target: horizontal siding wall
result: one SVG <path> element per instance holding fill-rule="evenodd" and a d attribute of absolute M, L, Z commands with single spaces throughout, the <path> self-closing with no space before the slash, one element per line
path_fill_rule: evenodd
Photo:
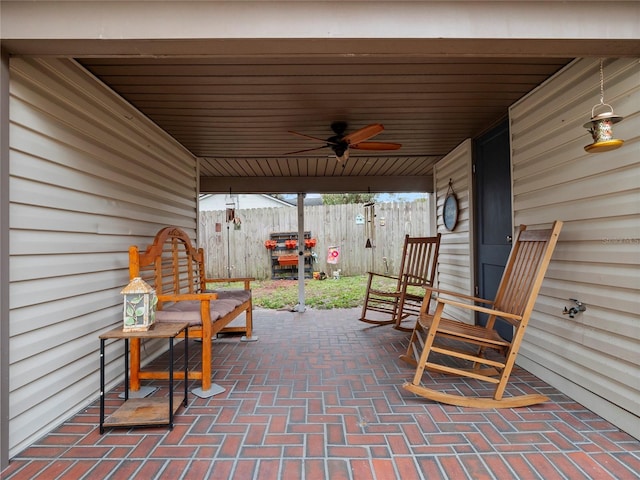
<path fill-rule="evenodd" d="M 328 205 L 304 207 L 304 230 L 309 231 L 317 243 L 313 250 L 317 255 L 318 261 L 313 268 L 317 271 L 323 271 L 330 275 L 338 268 L 344 276 L 362 275 L 369 271 L 398 273 L 405 235 L 418 236 L 432 236 L 431 196 L 425 200 L 379 203 L 375 205 L 375 236 L 372 240 L 373 248 L 366 248 L 367 238 L 365 224 L 356 224 L 356 216 L 365 214 L 363 204 Z M 225 210 L 200 212 L 199 241 L 205 251 L 207 276 L 214 278 L 228 277 L 228 269 L 234 277 L 250 276 L 259 279 L 271 278 L 271 252 L 265 248 L 264 241 L 269 239 L 272 233 L 298 232 L 298 208 L 258 208 L 252 209 L 237 209 L 235 214 L 241 218 L 241 228 L 237 230 L 227 222 Z M 340 246 L 340 261 L 335 265 L 326 263 L 329 246 Z"/>
<path fill-rule="evenodd" d="M 174 224 L 184 228 L 195 237 L 197 200 L 197 167 L 195 159 L 144 117 L 96 81 L 73 61 L 13 58 L 11 64 L 10 101 L 10 456 L 99 396 L 99 334 L 121 323 L 121 290 L 128 280 L 128 249 L 131 244 L 146 245 L 163 225 Z M 124 368 L 122 356 L 123 342 L 108 344 L 107 382 L 121 381 Z"/>
<path fill-rule="evenodd" d="M 584 59 L 576 61 L 514 106 L 510 111 L 512 140 L 515 224 L 544 226 L 559 218 L 565 223 L 522 348 L 519 363 L 629 433 L 640 438 L 640 275 L 640 82 L 640 63 L 638 59 L 606 59 L 604 66 L 605 102 L 611 104 L 624 121 L 614 126 L 615 137 L 626 140 L 624 146 L 617 150 L 595 154 L 586 153 L 582 147 L 593 142 L 583 124 L 590 119 L 592 106 L 600 102 L 599 59 Z M 586 303 L 587 310 L 572 318 L 562 314 L 563 307 L 572 305 L 571 297 Z"/>
<path fill-rule="evenodd" d="M 472 202 L 472 142 L 469 138 L 436 164 L 434 171 L 434 186 L 436 197 L 436 207 L 437 229 L 442 235 L 438 266 L 438 288 L 458 292 L 468 295 L 473 295 L 473 286 L 472 271 L 473 267 L 472 247 L 473 243 Z M 458 221 L 453 231 L 447 230 L 444 225 L 442 215 L 444 203 L 449 190 L 449 181 L 458 200 Z M 474 322 L 472 312 L 452 308 L 448 305 L 446 309 L 450 317 L 470 323 Z"/>

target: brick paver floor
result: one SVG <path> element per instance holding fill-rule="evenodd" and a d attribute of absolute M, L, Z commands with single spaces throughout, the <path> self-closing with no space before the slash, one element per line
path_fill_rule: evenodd
<path fill-rule="evenodd" d="M 227 391 L 208 400 L 190 396 L 188 408 L 179 410 L 174 429 L 158 428 L 111 429 L 100 435 L 98 431 L 98 401 L 16 456 L 2 475 L 3 480 L 34 479 L 303 479 L 481 479 L 640 479 L 640 442 L 525 371 L 516 368 L 510 391 L 541 391 L 550 397 L 550 403 L 518 409 L 473 409 L 435 404 L 400 388 L 411 377 L 413 369 L 397 359 L 406 348 L 409 335 L 386 326 L 374 327 L 357 321 L 359 310 L 334 310 L 299 313 L 256 310 L 254 319 L 259 342 L 242 344 L 236 336 L 221 337 L 214 342 L 214 381 Z M 445 389 L 483 389 L 478 383 L 434 374 L 425 380 Z M 117 407 L 122 385 L 107 394 L 110 412 Z M 189 356 L 197 363 L 199 343 L 193 342 Z M 167 395 L 165 382 L 157 382 L 157 395 Z M 155 362 L 167 362 L 166 355 Z"/>

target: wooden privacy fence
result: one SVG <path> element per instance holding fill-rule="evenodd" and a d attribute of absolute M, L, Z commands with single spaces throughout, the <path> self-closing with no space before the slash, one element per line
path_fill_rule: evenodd
<path fill-rule="evenodd" d="M 318 242 L 312 250 L 317 256 L 317 262 L 313 263 L 313 271 L 322 271 L 331 276 L 338 268 L 343 276 L 361 275 L 371 270 L 396 274 L 399 267 L 401 251 L 405 235 L 418 236 L 433 236 L 430 204 L 428 199 L 409 202 L 376 203 L 373 233 L 371 240 L 372 248 L 366 248 L 370 228 L 366 228 L 364 204 L 354 204 L 310 206 L 304 208 L 304 230 L 309 232 Z M 226 221 L 226 212 L 222 210 L 201 212 L 199 219 L 199 246 L 204 248 L 207 277 L 253 277 L 266 280 L 272 276 L 271 252 L 264 245 L 272 233 L 291 232 L 298 233 L 298 219 L 297 208 L 280 207 L 236 210 L 235 215 L 240 218 L 241 224 Z M 339 247 L 339 257 L 337 265 L 326 263 L 329 247 Z"/>

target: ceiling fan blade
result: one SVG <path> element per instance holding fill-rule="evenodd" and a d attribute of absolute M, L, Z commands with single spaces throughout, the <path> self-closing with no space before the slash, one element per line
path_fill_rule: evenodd
<path fill-rule="evenodd" d="M 345 141 L 351 145 L 360 143 L 378 134 L 384 130 L 383 124 L 371 124 L 353 132 L 343 137 L 342 140 Z"/>
<path fill-rule="evenodd" d="M 365 150 L 395 150 L 400 149 L 402 145 L 398 143 L 380 142 L 362 142 L 357 144 L 348 146 L 352 149 Z"/>
<path fill-rule="evenodd" d="M 283 155 L 288 155 L 301 153 L 318 150 L 329 147 L 327 146 L 329 145 L 324 145 L 324 146 L 312 148 L 301 150 L 284 153 Z"/>
<path fill-rule="evenodd" d="M 306 138 L 322 142 L 328 144 L 334 144 L 334 143 L 322 138 L 312 136 L 297 132 L 293 131 L 288 131 L 288 133 L 290 133 Z"/>

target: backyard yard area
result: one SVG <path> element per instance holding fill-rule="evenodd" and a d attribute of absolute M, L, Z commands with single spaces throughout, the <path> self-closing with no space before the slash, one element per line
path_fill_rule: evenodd
<path fill-rule="evenodd" d="M 350 277 L 342 277 L 338 279 L 328 278 L 321 280 L 309 279 L 305 280 L 305 304 L 311 308 L 322 309 L 362 307 L 365 294 L 367 275 Z M 291 309 L 298 303 L 298 280 L 279 280 L 252 281 L 253 302 L 254 306 L 270 309 Z"/>
<path fill-rule="evenodd" d="M 319 309 L 350 308 L 361 307 L 364 301 L 368 275 L 342 277 L 338 279 L 328 278 L 321 280 L 309 279 L 305 280 L 305 305 L 311 308 Z M 298 280 L 281 280 L 252 281 L 253 306 L 269 309 L 286 310 L 293 308 L 298 302 Z M 395 287 L 395 281 L 389 279 L 387 287 L 391 289 Z M 230 287 L 235 285 L 229 283 Z"/>

